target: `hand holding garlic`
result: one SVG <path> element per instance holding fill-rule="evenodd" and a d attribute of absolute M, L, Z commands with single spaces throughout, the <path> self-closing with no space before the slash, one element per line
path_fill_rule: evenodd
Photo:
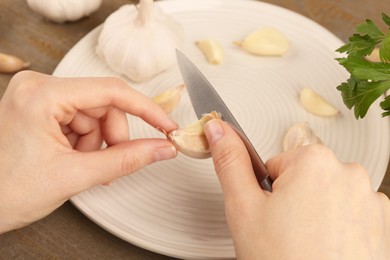
<path fill-rule="evenodd" d="M 98 40 L 97 51 L 111 69 L 126 76 L 133 81 L 138 82 L 145 81 L 176 64 L 176 59 L 175 50 L 182 47 L 184 37 L 184 33 L 181 27 L 169 16 L 164 13 L 158 6 L 154 5 L 153 0 L 141 0 L 137 9 L 134 5 L 125 5 L 110 15 L 105 21 Z"/>

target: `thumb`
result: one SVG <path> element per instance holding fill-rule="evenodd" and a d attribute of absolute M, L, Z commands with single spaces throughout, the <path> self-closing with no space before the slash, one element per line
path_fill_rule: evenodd
<path fill-rule="evenodd" d="M 173 158 L 177 156 L 177 151 L 173 145 L 167 140 L 161 139 L 138 139 L 108 147 L 106 149 L 90 152 L 77 152 L 69 155 L 74 158 L 65 158 L 64 162 L 73 162 L 69 171 L 65 177 L 72 186 L 67 189 L 72 190 L 77 193 L 99 184 L 107 183 L 119 177 L 127 175 L 140 169 L 152 163 Z"/>
<path fill-rule="evenodd" d="M 257 193 L 262 191 L 257 181 L 252 168 L 250 157 L 244 144 L 234 130 L 228 123 L 227 123 L 217 119 L 211 120 L 205 125 L 204 131 L 210 145 L 210 149 L 216 172 L 220 182 L 225 198 L 239 199 L 248 196 L 246 195 L 252 196 L 253 192 Z"/>

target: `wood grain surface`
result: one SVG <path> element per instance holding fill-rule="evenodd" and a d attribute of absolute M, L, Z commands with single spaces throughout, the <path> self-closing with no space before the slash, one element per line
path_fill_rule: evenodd
<path fill-rule="evenodd" d="M 112 235 L 88 219 L 70 203 L 69 201 L 49 216 L 27 227 L 0 235 L 0 259 L 172 259 L 137 247 L 126 242 Z M 31 62 L 31 70 L 51 74 L 69 49 L 91 30 L 104 21 L 106 17 L 120 6 L 124 4 L 138 2 L 126 0 L 104 0 L 100 9 L 89 17 L 73 23 L 56 24 L 44 19 L 39 15 L 31 11 L 24 0 L 0 0 L 0 52 L 17 55 Z M 264 0 L 267 2 L 290 9 L 303 15 L 322 25 L 344 41 L 353 33 L 356 25 L 368 18 L 379 24 L 384 28 L 380 18 L 381 12 L 390 13 L 390 7 L 387 0 Z M 6 89 L 12 74 L 0 74 L 0 98 Z M 390 195 L 390 171 L 388 167 L 385 178 L 380 188 L 385 194 Z"/>

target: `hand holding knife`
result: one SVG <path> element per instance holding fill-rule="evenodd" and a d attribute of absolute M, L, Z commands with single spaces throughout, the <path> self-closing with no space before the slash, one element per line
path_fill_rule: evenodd
<path fill-rule="evenodd" d="M 205 77 L 195 65 L 181 52 L 178 49 L 176 52 L 179 66 L 183 79 L 187 87 L 191 102 L 199 120 L 203 114 L 209 113 L 215 111 L 221 114 L 223 120 L 229 123 L 240 137 L 244 143 L 251 159 L 253 169 L 258 182 L 262 189 L 272 192 L 272 182 L 269 176 L 268 171 L 265 166 L 259 155 L 230 111 L 216 91 Z"/>

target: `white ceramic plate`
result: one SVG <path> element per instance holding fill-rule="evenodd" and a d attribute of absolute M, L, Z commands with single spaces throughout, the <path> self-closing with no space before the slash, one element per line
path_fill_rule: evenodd
<path fill-rule="evenodd" d="M 281 151 L 281 140 L 286 129 L 293 124 L 306 121 L 341 160 L 359 162 L 369 170 L 373 186 L 376 190 L 382 181 L 389 158 L 389 121 L 381 118 L 377 104 L 371 109 L 364 120 L 355 120 L 352 112 L 345 108 L 336 86 L 348 77 L 343 68 L 334 60 L 337 56 L 334 50 L 341 46 L 342 42 L 322 27 L 307 18 L 282 8 L 256 1 L 212 0 L 167 0 L 156 3 L 181 24 L 186 32 L 185 52 L 210 80 L 237 118 L 265 161 Z M 72 198 L 72 202 L 85 214 L 96 223 L 122 239 L 144 248 L 167 255 L 181 258 L 198 259 L 235 258 L 234 249 L 225 220 L 222 194 L 210 160 L 196 160 L 180 155 L 177 159 L 155 164 L 114 182 L 110 187 L 99 186 Z M 95 48 L 100 28 L 96 28 L 71 49 L 53 73 L 58 76 L 70 77 L 79 76 L 118 76 L 105 65 L 95 54 Z M 257 57 L 249 55 L 231 43 L 264 26 L 273 27 L 283 32 L 293 45 L 285 57 Z M 340 109 L 341 116 L 326 118 L 311 115 L 302 108 L 298 100 L 298 91 L 305 86 L 311 87 Z M 182 82 L 178 69 L 174 68 L 159 75 L 142 85 L 129 83 L 147 95 L 152 96 Z M 193 42 L 203 38 L 212 38 L 218 40 L 225 50 L 224 64 L 217 66 L 208 64 Z M 180 125 L 184 126 L 196 120 L 188 96 L 184 97 L 172 116 Z M 129 117 L 132 137 L 162 137 L 156 130 L 137 119 Z"/>

